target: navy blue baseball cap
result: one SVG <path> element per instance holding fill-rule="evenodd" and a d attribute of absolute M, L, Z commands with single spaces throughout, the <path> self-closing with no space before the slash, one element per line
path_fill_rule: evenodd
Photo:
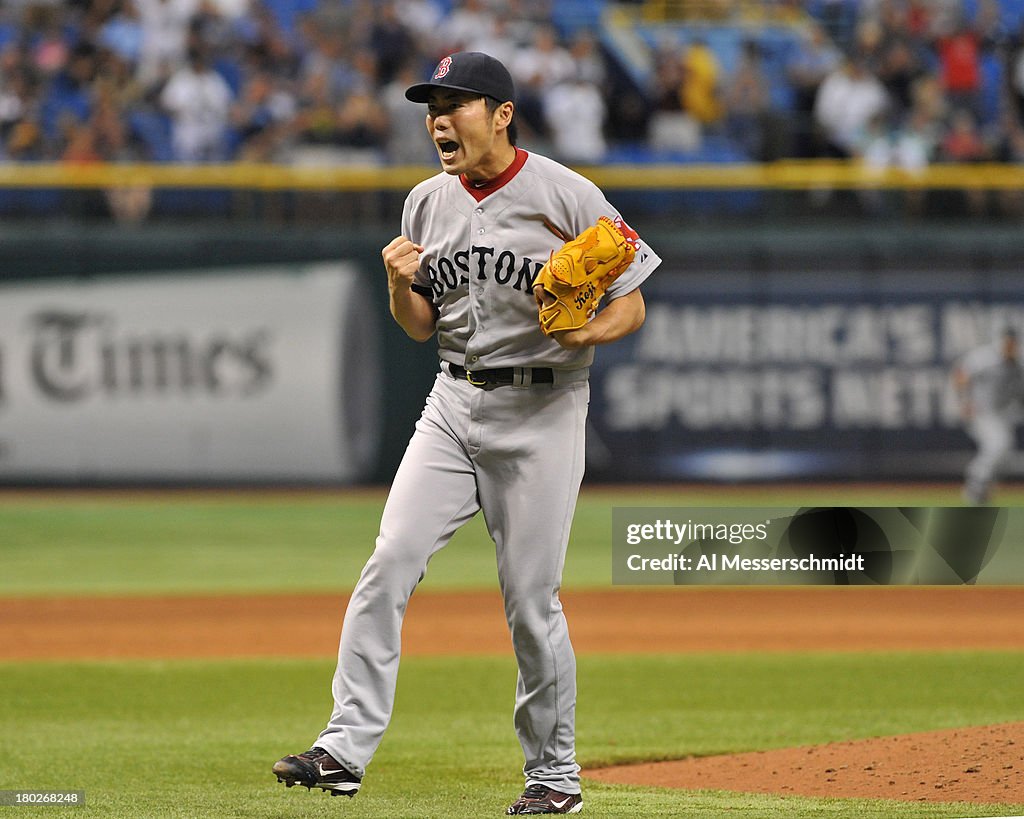
<path fill-rule="evenodd" d="M 429 82 L 412 85 L 405 92 L 406 98 L 413 102 L 422 103 L 427 102 L 431 90 L 435 88 L 445 88 L 470 92 L 493 98 L 499 102 L 514 100 L 515 92 L 513 81 L 506 67 L 498 60 L 482 52 L 457 52 L 443 58 L 437 65 Z"/>

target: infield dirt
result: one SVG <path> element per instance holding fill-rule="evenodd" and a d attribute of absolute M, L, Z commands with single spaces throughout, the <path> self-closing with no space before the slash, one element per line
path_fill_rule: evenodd
<path fill-rule="evenodd" d="M 627 589 L 561 592 L 577 652 L 814 651 L 1024 649 L 1024 587 L 947 587 L 715 589 L 631 590 Z M 0 598 L 0 621 L 4 628 L 0 659 L 158 658 L 272 656 L 333 656 L 347 599 L 344 595 L 226 595 L 110 598 Z M 403 652 L 409 655 L 504 654 L 511 650 L 500 595 L 494 591 L 416 593 L 410 603 L 403 633 Z"/>
<path fill-rule="evenodd" d="M 998 803 L 1024 800 L 1024 722 L 972 727 L 804 747 L 594 769 L 584 772 L 590 778 L 601 781 L 653 786 L 801 795 L 806 796 L 887 799 L 912 801 Z"/>

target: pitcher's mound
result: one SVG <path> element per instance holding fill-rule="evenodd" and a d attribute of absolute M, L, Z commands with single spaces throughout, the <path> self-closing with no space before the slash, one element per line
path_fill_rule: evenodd
<path fill-rule="evenodd" d="M 587 778 L 614 783 L 692 789 L 720 790 L 825 797 L 869 798 L 920 801 L 1024 804 L 1024 721 L 1004 724 L 919 733 L 787 749 L 618 766 L 584 771 Z"/>

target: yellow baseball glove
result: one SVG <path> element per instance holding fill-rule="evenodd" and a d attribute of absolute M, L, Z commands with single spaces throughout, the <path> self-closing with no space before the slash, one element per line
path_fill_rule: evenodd
<path fill-rule="evenodd" d="M 602 215 L 595 224 L 553 252 L 534 280 L 534 288 L 539 284 L 554 301 L 539 308 L 540 326 L 545 334 L 583 327 L 595 312 L 601 299 L 610 285 L 632 262 L 639 243 L 638 235 L 618 217 L 614 220 Z"/>

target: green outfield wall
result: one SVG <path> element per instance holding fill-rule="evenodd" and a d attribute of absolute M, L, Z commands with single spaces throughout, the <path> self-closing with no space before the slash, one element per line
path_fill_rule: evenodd
<path fill-rule="evenodd" d="M 943 350 L 943 323 L 950 310 L 967 315 L 979 340 L 1003 320 L 1024 321 L 1024 302 L 1014 283 L 1024 269 L 1024 242 L 1016 225 L 988 222 L 755 220 L 748 224 L 668 224 L 662 217 L 636 227 L 665 260 L 646 293 L 661 328 L 671 319 L 715 315 L 729 319 L 764 310 L 793 310 L 805 324 L 836 311 L 883 326 L 892 307 L 927 309 L 935 328 L 921 343 L 935 346 L 934 353 L 909 363 L 927 368 L 936 407 L 939 381 L 955 346 Z M 816 450 L 835 449 L 834 423 L 826 413 L 802 431 L 780 421 L 776 428 L 755 411 L 723 429 L 700 421 L 690 397 L 679 405 L 678 392 L 720 376 L 731 384 L 771 371 L 784 378 L 793 359 L 735 361 L 727 348 L 686 363 L 665 350 L 666 339 L 636 338 L 628 345 L 600 352 L 593 404 L 596 439 L 588 467 L 591 477 L 612 480 L 815 478 L 947 478 L 956 476 L 970 446 L 945 412 L 903 413 L 895 427 L 892 413 L 875 416 L 856 407 L 840 412 L 847 455 L 838 460 L 812 457 Z M 434 346 L 410 342 L 390 320 L 379 250 L 396 232 L 391 226 L 351 229 L 264 224 L 172 223 L 135 227 L 52 221 L 9 224 L 0 229 L 0 297 L 46 287 L 48 293 L 71 296 L 90 283 L 144 280 L 186 285 L 198 275 L 236 275 L 243 287 L 250 272 L 272 268 L 300 270 L 318 263 L 342 263 L 359 278 L 373 326 L 373 344 L 350 336 L 347 359 L 358 359 L 362 389 L 374 391 L 381 417 L 371 466 L 358 472 L 358 480 L 387 481 L 400 458 L 437 366 Z M 840 380 L 846 394 L 882 379 L 918 378 L 914 373 L 895 374 L 900 340 L 892 336 L 873 359 L 850 362 L 841 350 L 832 361 L 815 361 L 810 380 Z M 676 396 L 657 424 L 615 404 L 614 393 L 630 380 Z M 0 440 L 18 404 L 18 372 L 28 366 L 0 343 Z M 2 477 L 4 444 L 0 441 L 0 479 L 42 481 L 61 478 L 42 469 Z M 628 357 L 654 349 L 642 373 L 624 371 Z M 893 444 L 908 440 L 914 432 L 914 453 L 909 460 L 893 454 Z M 804 465 L 772 473 L 781 450 Z M 103 471 L 78 471 L 64 478 L 73 482 L 103 480 Z M 213 471 L 193 475 L 232 480 L 243 476 Z M 23 322 L 13 321 L 7 333 L 23 333 Z M 172 479 L 189 481 L 187 464 Z M 625 439 L 625 449 L 601 444 Z M 657 452 L 658 459 L 630 455 Z M 761 393 L 743 400 L 764 402 Z M 922 454 L 940 449 L 939 459 Z"/>

